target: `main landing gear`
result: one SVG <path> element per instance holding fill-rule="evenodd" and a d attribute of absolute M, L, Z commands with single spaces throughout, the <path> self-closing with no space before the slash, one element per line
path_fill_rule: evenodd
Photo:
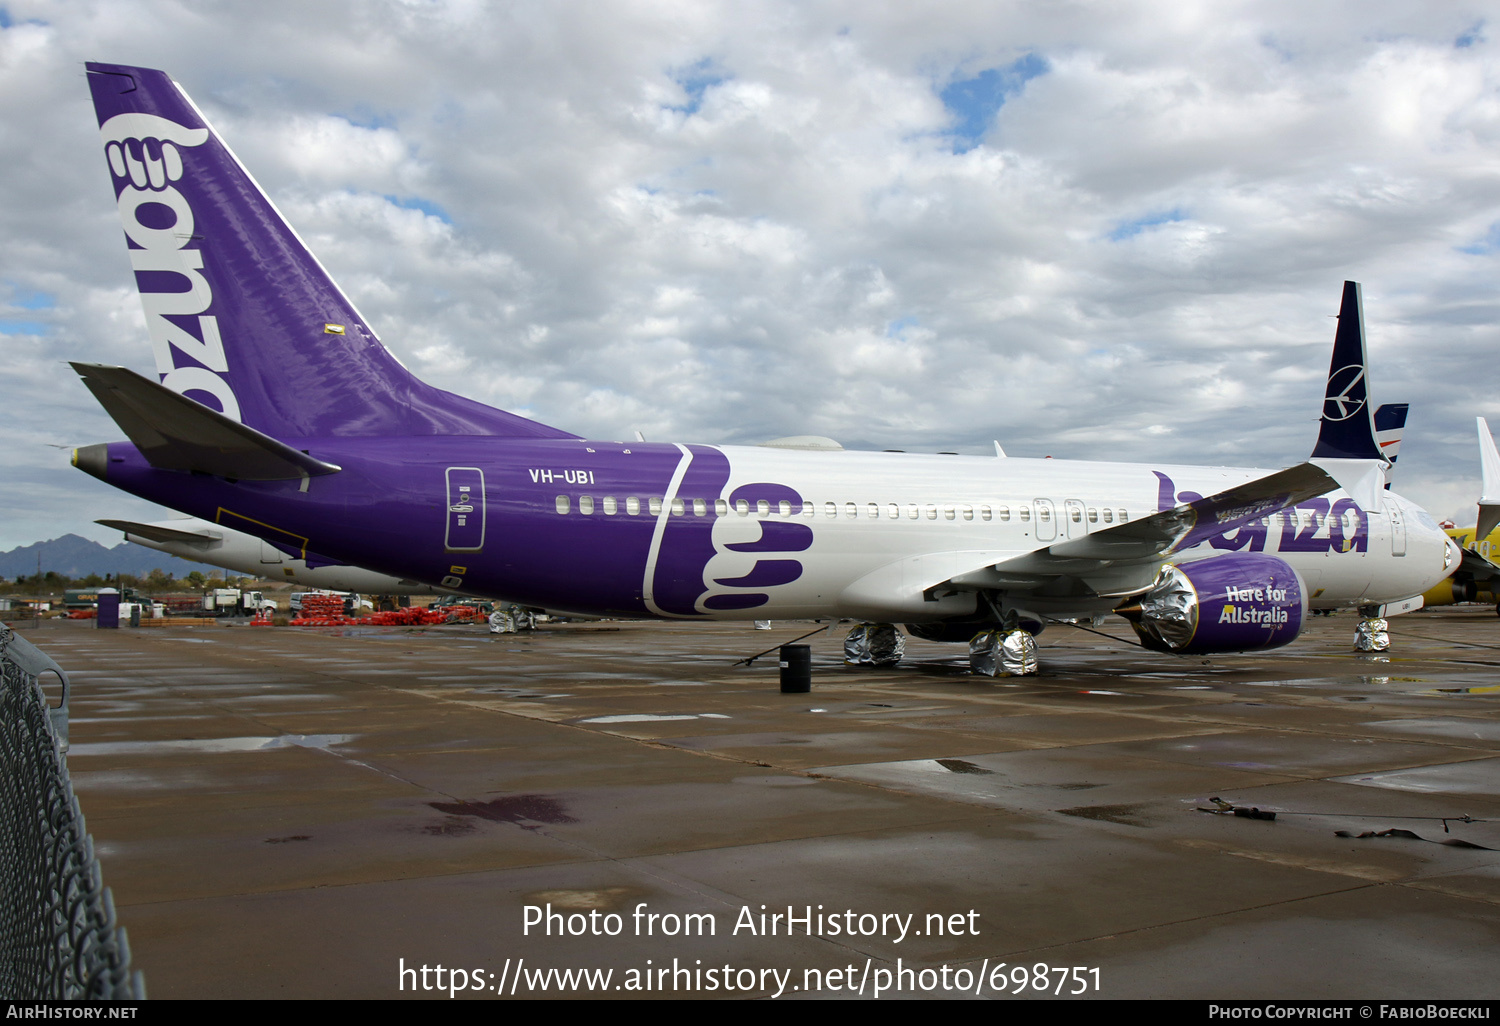
<path fill-rule="evenodd" d="M 1038 673 L 1038 646 L 1031 632 L 1012 626 L 977 631 L 969 641 L 970 672 L 977 676 L 1000 677 L 1034 675 Z M 844 642 L 845 664 L 884 668 L 896 666 L 904 655 L 905 642 L 903 634 L 897 625 L 880 623 L 863 623 L 850 630 Z"/>
<path fill-rule="evenodd" d="M 1038 671 L 1038 647 L 1034 637 L 1025 630 L 1014 628 L 979 632 L 969 641 L 969 656 L 971 673 L 977 676 L 1003 677 L 1036 675 Z"/>
<path fill-rule="evenodd" d="M 904 636 L 896 625 L 885 623 L 865 623 L 854 627 L 847 635 L 844 644 L 845 663 L 851 665 L 881 667 L 892 667 L 899 663 L 904 654 L 905 645 Z"/>
<path fill-rule="evenodd" d="M 1387 619 L 1380 617 L 1365 617 L 1357 623 L 1353 649 L 1358 652 L 1383 652 L 1388 651 L 1390 644 Z"/>

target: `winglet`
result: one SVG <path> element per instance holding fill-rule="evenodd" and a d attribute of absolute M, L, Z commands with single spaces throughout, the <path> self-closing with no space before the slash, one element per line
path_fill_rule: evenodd
<path fill-rule="evenodd" d="M 1500 522 L 1500 456 L 1486 421 L 1483 417 L 1476 417 L 1481 457 L 1482 485 L 1475 539 L 1475 544 L 1481 543 Z"/>
<path fill-rule="evenodd" d="M 159 469 L 202 472 L 228 478 L 251 480 L 296 480 L 338 472 L 342 468 L 317 459 L 125 368 L 75 362 L 71 364 L 97 399 L 151 465 Z M 94 464 L 75 456 L 75 465 L 93 474 Z"/>

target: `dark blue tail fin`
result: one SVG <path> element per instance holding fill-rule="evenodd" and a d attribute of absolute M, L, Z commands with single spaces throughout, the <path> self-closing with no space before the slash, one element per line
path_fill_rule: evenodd
<path fill-rule="evenodd" d="M 430 386 L 411 375 L 389 352 L 183 91 L 161 71 L 89 62 L 88 77 L 162 384 L 271 436 L 372 436 L 479 435 L 533 437 L 576 437 Z"/>
<path fill-rule="evenodd" d="M 1360 288 L 1357 282 L 1345 281 L 1333 353 L 1323 406 L 1319 437 L 1311 458 L 1382 460 L 1380 448 L 1376 442 L 1372 407 L 1369 401 L 1368 370 Z"/>

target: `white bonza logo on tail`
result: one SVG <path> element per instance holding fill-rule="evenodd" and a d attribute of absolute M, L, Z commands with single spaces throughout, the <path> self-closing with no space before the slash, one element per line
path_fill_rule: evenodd
<path fill-rule="evenodd" d="M 179 393 L 205 392 L 216 398 L 224 415 L 236 421 L 241 420 L 238 399 L 223 376 L 228 366 L 216 316 L 203 314 L 213 302 L 211 286 L 202 273 L 202 251 L 185 247 L 194 237 L 194 213 L 183 194 L 172 183 L 182 178 L 183 162 L 179 148 L 198 147 L 210 138 L 207 128 L 192 129 L 154 114 L 124 113 L 110 118 L 100 127 L 111 172 L 125 183 L 118 196 L 119 211 L 127 237 L 142 248 L 129 250 L 135 272 L 170 272 L 185 278 L 189 286 L 187 291 L 140 291 L 157 368 L 165 386 Z M 197 316 L 201 339 L 169 320 L 168 316 Z M 176 366 L 177 351 L 187 354 L 200 365 Z M 155 210 L 163 207 L 173 215 L 170 225 L 155 223 L 166 219 Z M 149 225 L 141 222 L 144 207 L 152 208 Z"/>

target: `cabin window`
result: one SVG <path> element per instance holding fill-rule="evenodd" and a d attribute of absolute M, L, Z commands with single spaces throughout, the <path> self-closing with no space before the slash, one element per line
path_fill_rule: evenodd
<path fill-rule="evenodd" d="M 734 505 L 735 511 L 742 516 L 748 515 L 749 511 L 749 505 L 747 500 L 742 499 L 736 501 Z"/>
<path fill-rule="evenodd" d="M 983 521 L 990 521 L 992 514 L 991 506 L 986 505 L 979 506 L 980 518 Z M 1006 515 L 1002 515 L 1002 519 L 1008 519 Z M 1002 514 L 1004 509 L 1002 506 Z"/>
<path fill-rule="evenodd" d="M 1102 510 L 1103 523 L 1112 523 L 1113 519 L 1112 510 L 1106 508 Z"/>
<path fill-rule="evenodd" d="M 919 507 L 915 504 L 908 504 L 906 508 L 906 514 L 908 519 L 918 519 L 920 515 Z"/>
<path fill-rule="evenodd" d="M 900 513 L 899 505 L 895 503 L 890 503 L 887 507 L 887 514 L 890 519 L 899 519 Z"/>
<path fill-rule="evenodd" d="M 810 500 L 806 500 L 803 504 L 802 515 L 806 517 L 811 517 L 815 515 L 815 503 Z"/>
<path fill-rule="evenodd" d="M 937 518 L 938 513 L 936 505 L 932 504 L 927 504 L 925 508 L 927 519 L 934 520 Z"/>
<path fill-rule="evenodd" d="M 758 515 L 763 516 L 769 515 L 770 509 L 769 501 L 763 499 L 756 502 L 756 510 Z"/>
<path fill-rule="evenodd" d="M 1119 509 L 1117 512 L 1118 520 L 1121 524 L 1128 521 L 1128 516 L 1127 511 L 1123 509 Z"/>
<path fill-rule="evenodd" d="M 857 504 L 852 502 L 845 503 L 844 511 L 846 518 L 856 518 L 858 514 Z"/>
<path fill-rule="evenodd" d="M 611 496 L 607 496 L 602 499 L 602 508 L 605 515 L 614 515 L 618 512 L 617 500 Z"/>
<path fill-rule="evenodd" d="M 1049 508 L 1045 506 L 1039 506 L 1037 512 L 1038 520 L 1041 522 L 1050 522 L 1051 518 L 1051 512 Z"/>
<path fill-rule="evenodd" d="M 728 502 L 722 498 L 715 500 L 715 513 L 719 516 L 725 516 L 728 512 Z"/>
<path fill-rule="evenodd" d="M 661 497 L 651 497 L 648 501 L 649 512 L 651 516 L 661 516 L 663 505 L 663 501 Z"/>
<path fill-rule="evenodd" d="M 956 517 L 956 508 L 952 505 L 944 505 L 943 510 L 944 518 L 948 520 L 954 520 Z"/>
<path fill-rule="evenodd" d="M 1069 508 L 1070 518 L 1073 523 L 1082 523 L 1082 511 L 1076 507 Z"/>
<path fill-rule="evenodd" d="M 837 516 L 837 503 L 829 501 L 824 503 L 824 512 L 826 517 L 833 518 Z"/>
<path fill-rule="evenodd" d="M 582 515 L 591 515 L 594 511 L 594 498 L 586 495 L 579 498 L 579 510 Z"/>
<path fill-rule="evenodd" d="M 778 514 L 783 517 L 789 517 L 791 514 L 791 503 L 785 499 L 778 502 Z"/>
<path fill-rule="evenodd" d="M 1000 506 L 998 510 L 998 518 L 1003 522 L 1008 522 L 1012 516 L 1008 506 Z"/>
<path fill-rule="evenodd" d="M 631 496 L 626 498 L 626 513 L 632 516 L 639 515 L 641 507 L 639 497 Z"/>
<path fill-rule="evenodd" d="M 670 507 L 671 515 L 676 516 L 682 516 L 685 512 L 685 503 L 683 498 L 678 497 L 671 500 Z"/>
<path fill-rule="evenodd" d="M 556 497 L 556 510 L 558 514 L 568 514 L 570 510 L 570 500 L 568 496 L 564 495 L 560 495 Z"/>
<path fill-rule="evenodd" d="M 706 515 L 707 511 L 707 504 L 705 499 L 692 499 L 693 514 L 700 517 Z"/>
<path fill-rule="evenodd" d="M 961 507 L 963 520 L 972 521 L 974 514 L 973 506 L 965 505 Z"/>
<path fill-rule="evenodd" d="M 1031 511 L 1029 506 L 1022 506 L 1018 508 L 1018 517 L 1021 522 L 1029 522 L 1031 518 Z"/>
<path fill-rule="evenodd" d="M 1090 523 L 1097 523 L 1099 519 L 1098 514 L 1098 509 L 1090 507 L 1088 510 L 1088 518 Z"/>

